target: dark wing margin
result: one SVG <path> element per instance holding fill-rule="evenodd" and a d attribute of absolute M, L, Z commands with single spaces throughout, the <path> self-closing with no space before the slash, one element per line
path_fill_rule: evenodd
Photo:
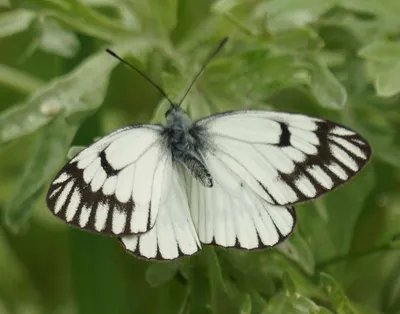
<path fill-rule="evenodd" d="M 86 183 L 83 178 L 83 170 L 79 169 L 76 162 L 64 167 L 60 176 L 67 179 L 61 182 L 56 179 L 49 189 L 46 200 L 48 206 L 54 215 L 71 225 L 89 231 L 112 235 L 125 234 L 131 234 L 130 224 L 131 214 L 135 207 L 135 203 L 132 199 L 126 202 L 122 203 L 116 198 L 115 194 L 106 195 L 99 191 L 93 191 L 90 184 Z M 115 227 L 118 225 L 117 220 L 119 220 L 120 227 Z M 115 185 L 117 180 L 115 176 Z M 113 228 L 113 220 L 115 225 Z"/>
<path fill-rule="evenodd" d="M 154 225 L 157 214 L 161 190 L 161 181 L 166 164 L 162 157 L 166 152 L 161 139 L 162 127 L 155 125 L 140 125 L 119 130 L 106 136 L 79 153 L 63 167 L 51 184 L 46 197 L 47 206 L 54 215 L 71 225 L 85 230 L 107 235 L 126 235 L 144 232 L 148 230 Z"/>
<path fill-rule="evenodd" d="M 278 238 L 276 242 L 270 243 L 264 240 L 263 236 L 260 232 L 256 230 L 257 241 L 257 245 L 250 247 L 246 247 L 237 235 L 235 239 L 235 244 L 231 245 L 219 242 L 214 236 L 210 242 L 205 244 L 228 248 L 232 248 L 251 251 L 256 250 L 260 250 L 274 247 L 278 245 L 287 239 L 292 234 L 294 229 L 296 225 L 297 218 L 296 217 L 295 208 L 292 206 L 286 206 L 280 210 L 286 210 L 291 216 L 293 221 L 291 230 L 285 233 L 282 231 L 274 220 L 272 220 L 274 229 L 270 232 L 276 232 Z"/>
<path fill-rule="evenodd" d="M 278 145 L 282 148 L 287 147 L 297 147 L 296 150 L 305 154 L 305 159 L 295 163 L 294 171 L 287 173 L 279 171 L 279 175 L 278 180 L 284 182 L 294 191 L 296 198 L 294 203 L 303 202 L 320 196 L 330 191 L 335 189 L 348 181 L 364 168 L 371 156 L 371 149 L 368 143 L 360 135 L 349 129 L 329 121 L 324 120 L 316 122 L 317 127 L 314 133 L 317 139 L 313 144 L 296 135 L 296 129 L 293 130 L 291 135 L 294 139 L 293 144 L 285 145 Z M 310 144 L 317 148 L 315 153 L 310 151 L 314 148 L 306 147 Z M 297 154 L 291 155 L 289 150 L 284 153 L 290 158 Z M 268 189 L 260 182 L 261 187 L 268 193 Z M 273 195 L 269 195 L 273 200 Z"/>
<path fill-rule="evenodd" d="M 203 133 L 207 134 L 209 149 L 218 153 L 222 160 L 233 167 L 237 174 L 245 178 L 246 182 L 263 198 L 272 204 L 281 205 L 288 205 L 306 201 L 317 197 L 344 184 L 365 167 L 371 155 L 371 149 L 367 141 L 354 131 L 332 121 L 309 117 L 304 115 L 254 110 L 245 110 L 214 115 L 196 122 L 196 127 L 201 128 Z"/>
<path fill-rule="evenodd" d="M 327 192 L 335 189 L 348 181 L 364 168 L 371 156 L 371 149 L 367 141 L 363 139 L 360 135 L 349 129 L 329 121 L 324 121 L 316 122 L 318 128 L 314 131 L 318 140 L 317 151 L 315 154 L 308 153 L 303 161 L 297 163 L 293 172 L 289 173 L 279 172 L 279 179 L 286 183 L 295 193 L 298 199 L 294 202 L 303 202 L 318 197 Z M 283 145 L 279 147 L 289 147 L 289 145 Z M 294 129 L 293 133 L 297 133 Z"/>

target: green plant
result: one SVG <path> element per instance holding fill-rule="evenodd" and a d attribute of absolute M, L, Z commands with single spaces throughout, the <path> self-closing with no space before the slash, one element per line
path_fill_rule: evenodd
<path fill-rule="evenodd" d="M 399 92 L 400 58 L 400 3 L 396 0 L 285 0 L 255 1 L 123 0 L 114 1 L 96 0 L 0 0 L 0 208 L 2 212 L 0 246 L 0 313 L 362 313 L 400 313 L 400 261 L 398 237 L 400 230 L 399 188 L 400 128 Z M 231 38 L 226 47 L 209 65 L 185 100 L 183 106 L 194 119 L 221 111 L 244 108 L 270 109 L 303 113 L 342 122 L 360 132 L 372 145 L 373 158 L 363 173 L 341 189 L 311 203 L 297 206 L 298 225 L 290 239 L 274 249 L 257 252 L 245 252 L 206 247 L 200 255 L 169 263 L 153 263 L 137 259 L 125 253 L 115 239 L 92 235 L 65 226 L 50 214 L 45 205 L 44 196 L 51 179 L 66 160 L 69 147 L 90 144 L 95 138 L 124 125 L 148 121 L 161 122 L 168 104 L 148 82 L 113 59 L 103 50 L 108 47 L 141 69 L 162 86 L 173 99 L 178 99 L 210 50 L 227 34 Z"/>

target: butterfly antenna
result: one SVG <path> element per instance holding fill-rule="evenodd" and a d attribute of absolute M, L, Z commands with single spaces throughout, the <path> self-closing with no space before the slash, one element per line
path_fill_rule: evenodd
<path fill-rule="evenodd" d="M 179 107 L 183 101 L 193 86 L 197 79 L 203 71 L 212 58 L 221 50 L 226 43 L 228 39 L 228 37 L 226 37 L 222 39 L 217 48 L 208 56 L 200 70 L 194 78 L 189 87 L 186 91 L 182 98 L 178 104 Z"/>
<path fill-rule="evenodd" d="M 167 99 L 171 105 L 172 106 L 174 106 L 174 104 L 168 96 L 161 87 L 160 87 L 145 74 L 134 66 L 126 61 L 120 57 L 115 53 L 109 49 L 106 49 L 106 52 L 124 64 L 128 66 L 132 69 L 134 70 L 144 78 L 150 83 Z"/>

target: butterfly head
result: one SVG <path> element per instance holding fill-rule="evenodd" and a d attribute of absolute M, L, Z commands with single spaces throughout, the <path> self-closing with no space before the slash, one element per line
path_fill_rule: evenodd
<path fill-rule="evenodd" d="M 190 126 L 192 122 L 187 115 L 182 109 L 179 105 L 173 104 L 167 111 L 165 114 L 166 122 L 168 127 L 172 128 L 176 128 L 176 127 L 185 129 Z"/>
<path fill-rule="evenodd" d="M 167 120 L 169 115 L 170 116 L 174 114 L 174 112 L 176 112 L 180 110 L 182 111 L 182 109 L 176 104 L 172 103 L 170 108 L 165 112 L 165 117 Z"/>

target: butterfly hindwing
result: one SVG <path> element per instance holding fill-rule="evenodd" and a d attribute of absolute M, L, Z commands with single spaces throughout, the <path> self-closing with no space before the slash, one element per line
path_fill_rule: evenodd
<path fill-rule="evenodd" d="M 163 128 L 157 125 L 143 125 L 141 126 L 124 128 L 104 137 L 82 151 L 66 164 L 53 181 L 47 195 L 47 204 L 51 211 L 58 217 L 66 222 L 79 228 L 99 233 L 113 235 L 133 234 L 147 231 L 154 225 L 157 215 L 161 194 L 163 176 L 166 168 L 170 166 L 163 157 L 167 153 L 161 136 Z"/>
<path fill-rule="evenodd" d="M 197 180 L 192 177 L 190 196 L 190 209 L 195 226 L 201 242 L 207 244 L 212 244 L 225 247 L 233 247 L 250 250 L 274 246 L 290 235 L 295 226 L 296 218 L 293 206 L 283 206 L 270 204 L 263 199 L 246 184 L 240 176 L 218 159 L 217 155 L 213 155 L 209 152 L 206 158 L 207 164 L 214 179 L 214 186 L 210 188 L 205 187 Z"/>
<path fill-rule="evenodd" d="M 179 165 L 175 165 L 167 168 L 173 171 L 165 174 L 163 185 L 166 189 L 162 196 L 157 219 L 153 228 L 144 234 L 127 236 L 122 237 L 121 241 L 125 249 L 137 256 L 148 259 L 165 260 L 169 260 L 194 254 L 201 249 L 200 243 L 191 217 L 189 207 L 185 184 L 183 181 L 184 176 L 182 170 Z M 171 164 L 170 159 L 166 164 Z"/>
<path fill-rule="evenodd" d="M 217 154 L 224 164 L 231 168 L 236 174 L 242 177 L 244 182 L 263 198 L 272 204 L 281 205 L 293 204 L 315 198 L 337 187 L 346 182 L 364 167 L 370 156 L 371 150 L 367 142 L 359 135 L 352 130 L 330 121 L 309 117 L 304 115 L 252 110 L 246 110 L 216 115 L 197 121 L 196 126 L 202 128 L 207 133 L 209 150 Z"/>

